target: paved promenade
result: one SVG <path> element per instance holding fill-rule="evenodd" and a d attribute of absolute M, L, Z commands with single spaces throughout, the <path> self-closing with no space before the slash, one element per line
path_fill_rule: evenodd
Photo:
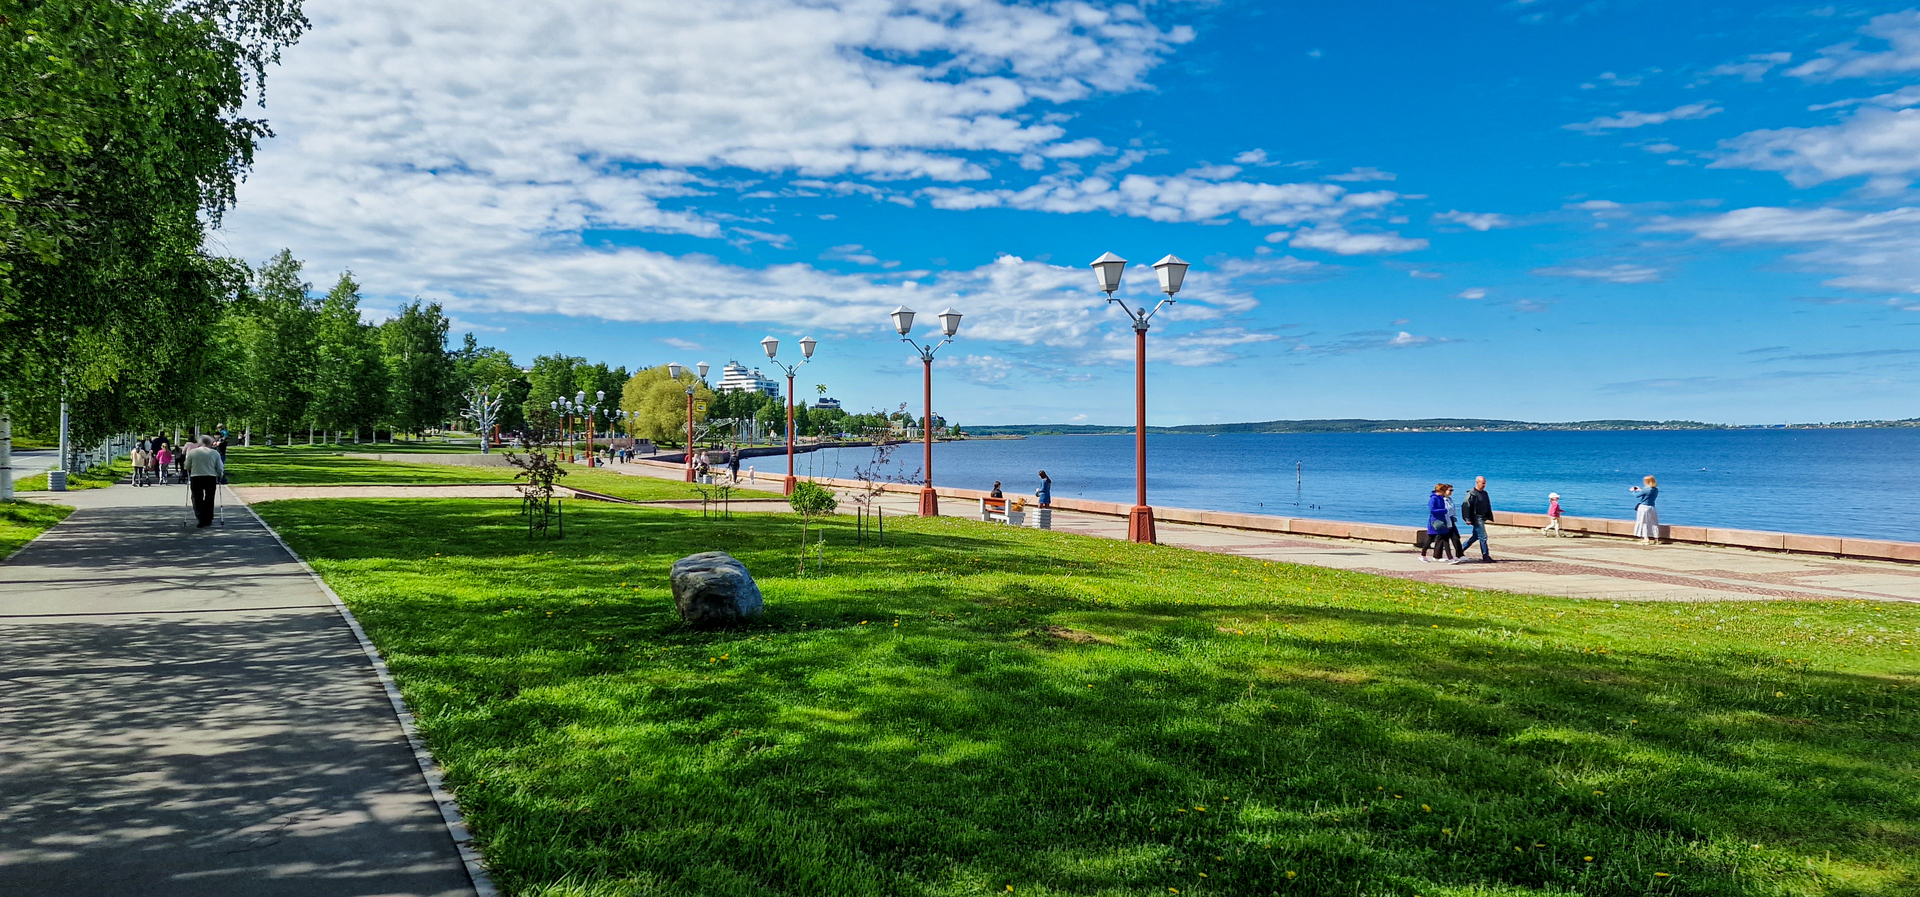
<path fill-rule="evenodd" d="M 1601 536 L 1545 537 L 1530 529 L 1496 526 L 1490 532 L 1496 564 L 1478 563 L 1478 546 L 1468 550 L 1471 561 L 1457 565 L 1422 563 L 1413 547 L 1380 542 L 1272 533 L 1159 521 L 1155 527 L 1161 544 L 1286 562 L 1350 570 L 1464 587 L 1604 600 L 1669 600 L 1848 599 L 1920 601 L 1920 564 L 1832 557 L 1716 546 L 1672 544 L 1645 547 L 1631 539 Z M 1055 510 L 1052 529 L 1095 537 L 1125 539 L 1125 518 Z M 887 514 L 916 515 L 917 496 L 890 492 L 879 500 Z M 978 519 L 977 501 L 941 498 L 941 515 Z M 677 478 L 678 471 L 642 464 L 615 465 L 604 469 L 630 475 Z M 779 478 L 763 478 L 760 487 L 779 489 Z"/>
<path fill-rule="evenodd" d="M 251 895 L 472 895 L 476 893 L 382 686 L 352 633 L 324 593 L 244 508 L 228 507 L 224 525 L 196 531 L 184 505 L 185 487 L 116 487 L 60 496 L 80 510 L 0 568 L 0 868 L 0 895 Z"/>

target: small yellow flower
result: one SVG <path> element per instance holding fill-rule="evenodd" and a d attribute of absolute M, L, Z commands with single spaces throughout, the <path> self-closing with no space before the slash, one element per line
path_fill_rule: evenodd
<path fill-rule="evenodd" d="M 1655 877 L 1663 878 L 1670 877 L 1670 874 L 1665 872 L 1655 872 Z"/>
<path fill-rule="evenodd" d="M 1199 812 L 1205 812 L 1205 807 L 1201 806 L 1195 806 L 1194 809 Z"/>
<path fill-rule="evenodd" d="M 1591 856 L 1587 856 L 1583 858 L 1587 862 L 1592 862 L 1594 858 Z"/>
<path fill-rule="evenodd" d="M 1429 804 L 1421 804 L 1423 811 L 1431 813 L 1432 809 Z"/>
<path fill-rule="evenodd" d="M 1286 873 L 1286 877 L 1289 879 L 1293 879 L 1297 876 L 1296 872 L 1292 870 L 1288 870 Z"/>
<path fill-rule="evenodd" d="M 1781 697 L 1785 697 L 1784 692 L 1776 691 L 1774 696 L 1778 698 Z"/>
<path fill-rule="evenodd" d="M 1202 872 L 1198 873 L 1200 877 L 1205 878 L 1209 877 L 1207 873 Z"/>
<path fill-rule="evenodd" d="M 864 620 L 860 621 L 859 625 L 867 625 L 868 621 Z"/>
<path fill-rule="evenodd" d="M 1444 828 L 1441 830 L 1443 835 L 1452 835 L 1453 833 L 1452 829 L 1448 828 Z"/>

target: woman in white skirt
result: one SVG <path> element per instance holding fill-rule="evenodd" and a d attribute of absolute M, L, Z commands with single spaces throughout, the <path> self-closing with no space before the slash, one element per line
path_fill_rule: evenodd
<path fill-rule="evenodd" d="M 1638 493 L 1635 520 L 1634 535 L 1640 538 L 1643 544 L 1650 544 L 1659 537 L 1659 524 L 1657 511 L 1655 506 L 1658 490 L 1655 477 L 1649 475 L 1644 478 L 1645 489 L 1639 486 L 1630 487 L 1630 491 Z"/>

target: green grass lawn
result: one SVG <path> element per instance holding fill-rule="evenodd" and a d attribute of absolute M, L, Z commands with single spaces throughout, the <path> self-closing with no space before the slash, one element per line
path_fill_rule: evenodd
<path fill-rule="evenodd" d="M 338 452 L 332 447 L 265 448 L 257 447 L 229 447 L 227 458 L 229 481 L 238 486 L 293 485 L 365 485 L 511 483 L 517 470 L 510 467 L 484 467 L 380 461 Z M 567 464 L 567 473 L 558 483 L 638 501 L 698 499 L 698 493 L 690 484 L 661 478 L 628 476 L 604 469 Z M 737 489 L 733 494 L 734 499 L 779 498 L 779 494 Z"/>
<path fill-rule="evenodd" d="M 0 560 L 3 560 L 72 512 L 71 507 L 20 501 L 0 501 Z"/>
<path fill-rule="evenodd" d="M 696 513 L 597 504 L 569 511 L 566 539 L 529 541 L 517 515 L 484 501 L 273 502 L 259 510 L 336 588 L 386 655 L 501 884 L 510 895 L 1273 895 L 1703 895 L 1907 897 L 1920 892 L 1920 654 L 1920 607 L 1863 603 L 1615 604 L 1460 590 L 1360 574 L 949 520 L 899 519 L 884 550 L 856 550 L 847 520 L 829 522 L 826 575 L 795 576 L 796 521 L 784 514 L 705 521 Z M 756 573 L 770 610 L 750 628 L 706 634 L 677 624 L 665 580 L 673 558 L 714 547 L 731 551 Z"/>
<path fill-rule="evenodd" d="M 71 491 L 105 488 L 131 475 L 131 465 L 128 458 L 122 457 L 105 466 L 97 467 L 81 473 L 70 475 L 67 480 L 67 489 Z M 16 492 L 44 491 L 49 488 L 48 474 L 42 473 L 16 480 L 14 487 Z"/>
<path fill-rule="evenodd" d="M 298 447 L 280 448 L 229 446 L 226 459 L 229 483 L 240 486 L 291 485 L 361 485 L 503 483 L 511 481 L 514 469 L 417 463 L 386 462 L 341 453 L 337 447 Z"/>
<path fill-rule="evenodd" d="M 638 501 L 695 500 L 700 497 L 694 486 L 681 481 L 645 476 L 631 476 L 619 473 L 610 468 L 589 468 L 579 465 L 566 465 L 568 474 L 559 480 L 560 485 L 569 486 Z M 771 492 L 738 487 L 731 490 L 732 501 L 776 499 L 785 499 L 777 490 Z M 717 501 L 718 492 L 708 487 Z"/>

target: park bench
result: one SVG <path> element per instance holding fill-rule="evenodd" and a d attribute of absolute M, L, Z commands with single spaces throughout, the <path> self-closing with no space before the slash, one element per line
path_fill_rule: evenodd
<path fill-rule="evenodd" d="M 1024 526 L 1024 503 L 1018 499 L 994 498 L 984 497 L 979 499 L 980 505 L 980 518 L 982 522 L 1000 522 L 1015 526 Z"/>

